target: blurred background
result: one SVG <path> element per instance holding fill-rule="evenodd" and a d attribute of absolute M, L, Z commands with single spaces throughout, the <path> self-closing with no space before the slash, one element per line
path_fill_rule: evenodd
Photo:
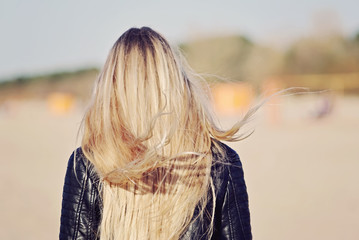
<path fill-rule="evenodd" d="M 250 200 L 253 234 L 255 239 L 277 240 L 298 239 L 359 239 L 359 108 L 359 26 L 358 3 L 352 0 L 252 1 L 210 0 L 188 1 L 108 1 L 80 0 L 76 1 L 2 0 L 0 4 L 0 191 L 0 239 L 58 239 L 63 181 L 68 158 L 73 150 L 79 146 L 81 136 L 77 139 L 77 132 L 91 93 L 92 86 L 111 46 L 124 31 L 131 27 L 149 26 L 161 33 L 182 52 L 194 70 L 202 74 L 211 86 L 214 108 L 224 129 L 238 121 L 247 110 L 280 90 L 293 87 L 303 87 L 307 89 L 305 94 L 291 94 L 292 91 L 277 95 L 260 108 L 252 122 L 243 131 L 255 130 L 254 134 L 245 140 L 231 145 L 239 154 L 243 163 Z"/>

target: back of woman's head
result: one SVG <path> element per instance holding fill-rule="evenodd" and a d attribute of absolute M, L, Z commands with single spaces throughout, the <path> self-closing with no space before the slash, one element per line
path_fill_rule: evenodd
<path fill-rule="evenodd" d="M 207 110 L 202 85 L 186 68 L 186 64 L 161 35 L 149 28 L 130 28 L 114 44 L 95 86 L 92 102 L 84 118 L 84 134 L 82 142 L 83 152 L 93 165 L 100 178 L 103 206 L 102 220 L 100 230 L 101 238 L 108 239 L 178 239 L 183 231 L 191 221 L 196 206 L 203 210 L 207 202 L 209 189 L 211 185 L 210 171 L 212 162 L 211 146 L 216 145 L 215 140 L 234 140 L 233 134 L 239 130 L 238 126 L 227 132 L 222 132 L 215 127 Z"/>
<path fill-rule="evenodd" d="M 85 132 L 83 143 L 85 150 L 97 156 L 100 162 L 97 167 L 103 177 L 111 177 L 107 175 L 114 170 L 128 170 L 136 168 L 136 172 L 127 171 L 126 177 L 113 171 L 112 182 L 117 174 L 117 181 L 122 183 L 128 181 L 128 177 L 142 177 L 142 172 L 162 164 L 159 158 L 166 159 L 185 152 L 208 151 L 210 144 L 210 135 L 206 132 L 207 116 L 200 87 L 187 76 L 182 61 L 162 36 L 149 28 L 145 27 L 140 29 L 132 28 L 125 32 L 116 42 L 110 52 L 108 58 L 96 84 L 93 101 L 85 119 Z M 106 158 L 100 156 L 106 154 Z"/>

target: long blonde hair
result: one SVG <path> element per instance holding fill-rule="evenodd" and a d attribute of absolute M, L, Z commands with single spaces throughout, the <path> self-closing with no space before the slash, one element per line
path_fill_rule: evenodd
<path fill-rule="evenodd" d="M 209 200 L 209 193 L 213 191 L 211 176 L 212 156 L 213 146 L 221 151 L 215 140 L 239 140 L 234 135 L 246 120 L 244 119 L 228 131 L 221 131 L 216 127 L 206 106 L 206 99 L 201 81 L 187 70 L 185 62 L 160 34 L 147 27 L 129 29 L 118 39 L 112 48 L 96 83 L 91 104 L 84 117 L 83 130 L 82 149 L 86 157 L 93 165 L 95 170 L 100 177 L 100 187 L 103 209 L 99 232 L 101 239 L 178 239 L 194 218 L 195 207 L 199 206 L 201 218 L 205 213 L 205 207 Z M 211 234 L 211 226 L 209 226 L 208 238 Z M 215 195 L 210 201 L 215 204 Z M 213 211 L 210 215 L 213 221 Z"/>

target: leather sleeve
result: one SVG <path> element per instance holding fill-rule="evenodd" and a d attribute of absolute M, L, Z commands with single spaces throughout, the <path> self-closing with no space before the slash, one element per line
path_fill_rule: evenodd
<path fill-rule="evenodd" d="M 250 216 L 247 190 L 244 178 L 243 168 L 239 158 L 236 153 L 231 156 L 231 163 L 228 167 L 228 179 L 226 189 L 224 196 L 222 208 L 221 231 L 220 235 L 221 235 L 220 239 L 243 240 L 247 240 L 252 239 L 251 227 L 250 222 Z"/>
<path fill-rule="evenodd" d="M 76 161 L 74 159 L 74 152 L 71 156 L 68 163 L 63 190 L 61 216 L 60 232 L 59 237 L 62 240 L 73 239 L 96 239 L 98 225 L 101 217 L 99 196 L 97 187 L 96 178 L 90 174 L 89 162 L 85 158 L 81 150 L 77 148 Z"/>

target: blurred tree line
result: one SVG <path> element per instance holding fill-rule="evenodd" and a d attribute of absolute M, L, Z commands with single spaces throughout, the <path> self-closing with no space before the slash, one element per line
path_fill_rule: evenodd
<path fill-rule="evenodd" d="M 300 40 L 295 43 L 285 52 L 284 56 L 285 64 L 283 68 L 283 73 L 296 74 L 312 74 L 335 73 L 350 73 L 359 71 L 359 33 L 357 36 L 351 39 L 345 38 L 341 36 L 332 36 L 324 38 L 305 38 Z"/>
<path fill-rule="evenodd" d="M 260 87 L 264 80 L 273 76 L 304 75 L 326 75 L 355 73 L 359 74 L 359 33 L 353 37 L 344 37 L 338 34 L 319 36 L 321 35 L 301 38 L 294 42 L 287 48 L 281 50 L 258 44 L 244 36 L 235 36 L 217 37 L 197 40 L 182 44 L 179 46 L 194 70 L 205 75 L 206 79 L 210 81 L 217 81 L 222 79 L 226 79 L 234 81 L 244 81 L 252 83 L 256 88 Z M 359 78 L 356 78 L 357 83 L 359 88 Z"/>
<path fill-rule="evenodd" d="M 82 99 L 88 99 L 94 82 L 99 72 L 97 68 L 90 67 L 73 71 L 64 71 L 47 74 L 28 76 L 20 76 L 13 79 L 7 79 L 0 82 L 0 103 L 10 98 L 21 99 L 34 98 L 43 99 L 48 97 L 52 92 L 60 92 L 72 95 Z"/>
<path fill-rule="evenodd" d="M 343 93 L 359 93 L 359 31 L 354 37 L 345 37 L 340 34 L 320 35 L 304 37 L 294 42 L 288 47 L 284 49 L 278 49 L 257 43 L 245 36 L 220 36 L 193 40 L 179 45 L 180 50 L 184 54 L 190 65 L 195 71 L 203 75 L 205 79 L 211 82 L 224 80 L 248 82 L 259 91 L 267 79 L 280 79 L 282 87 L 301 86 L 315 90 L 322 89 L 343 89 Z M 45 97 L 52 92 L 65 92 L 83 98 L 88 98 L 93 84 L 98 74 L 98 68 L 87 68 L 76 71 L 62 72 L 33 76 L 20 76 L 14 79 L 0 80 L 0 102 L 9 96 L 28 97 Z"/>

